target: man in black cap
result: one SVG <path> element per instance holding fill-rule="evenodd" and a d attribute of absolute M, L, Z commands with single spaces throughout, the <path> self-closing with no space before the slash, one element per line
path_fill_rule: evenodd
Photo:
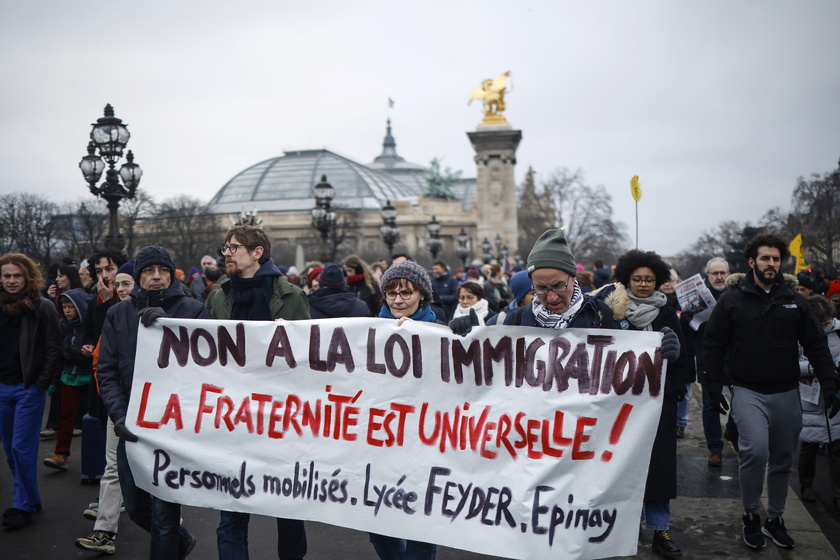
<path fill-rule="evenodd" d="M 126 508 L 131 519 L 145 530 L 151 533 L 150 558 L 154 560 L 179 560 L 186 557 L 195 545 L 196 540 L 180 523 L 180 505 L 156 498 L 136 486 L 126 457 L 125 443 L 138 441 L 138 437 L 132 433 L 126 425 L 126 416 L 133 377 L 139 322 L 148 327 L 159 317 L 202 318 L 206 317 L 203 305 L 198 301 L 186 295 L 175 275 L 175 266 L 168 252 L 161 247 L 152 245 L 142 248 L 135 257 L 134 276 L 137 284 L 130 299 L 118 303 L 108 310 L 102 333 L 97 373 L 103 401 L 114 424 L 114 431 L 120 438 L 117 455 L 119 477 Z"/>

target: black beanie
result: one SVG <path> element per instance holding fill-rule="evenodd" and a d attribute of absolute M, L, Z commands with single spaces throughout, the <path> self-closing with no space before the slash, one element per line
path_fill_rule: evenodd
<path fill-rule="evenodd" d="M 562 229 L 551 229 L 541 235 L 534 245 L 528 257 L 526 268 L 529 278 L 534 270 L 542 268 L 558 269 L 566 272 L 576 278 L 578 272 L 573 254 L 569 248 L 567 240 Z"/>
<path fill-rule="evenodd" d="M 145 247 L 139 251 L 134 261 L 134 279 L 139 282 L 142 270 L 152 265 L 156 265 L 168 268 L 171 274 L 174 278 L 176 268 L 174 262 L 169 254 L 164 248 L 155 245 L 151 245 Z"/>

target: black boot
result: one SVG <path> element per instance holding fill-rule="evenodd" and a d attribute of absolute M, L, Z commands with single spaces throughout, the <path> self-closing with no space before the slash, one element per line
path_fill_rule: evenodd
<path fill-rule="evenodd" d="M 652 547 L 654 552 L 666 557 L 677 557 L 681 556 L 681 549 L 674 543 L 668 530 L 655 530 L 654 534 Z"/>

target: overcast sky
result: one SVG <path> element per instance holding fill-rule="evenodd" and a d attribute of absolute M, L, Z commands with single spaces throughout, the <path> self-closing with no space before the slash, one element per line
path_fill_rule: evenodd
<path fill-rule="evenodd" d="M 484 80 L 510 70 L 513 84 L 505 117 L 522 133 L 516 175 L 521 182 L 529 165 L 545 178 L 557 167 L 582 168 L 588 183 L 604 185 L 612 195 L 615 213 L 633 237 L 635 221 L 629 179 L 638 174 L 644 194 L 639 206 L 641 247 L 672 256 L 724 220 L 754 221 L 775 205 L 788 208 L 797 177 L 837 169 L 840 147 L 840 2 L 833 0 L 542 2 L 458 1 L 163 1 L 125 2 L 0 0 L 0 139 L 0 193 L 23 191 L 44 194 L 58 202 L 82 199 L 88 191 L 77 165 L 86 149 L 90 127 L 110 102 L 133 134 L 129 144 L 145 174 L 140 185 L 159 201 L 180 192 L 207 200 L 233 176 L 253 164 L 294 149 L 326 148 L 364 164 L 380 153 L 386 117 L 390 114 L 400 155 L 422 165 L 437 157 L 447 166 L 474 178 L 473 152 L 466 136 L 481 120 L 480 106 L 466 104 L 470 92 Z"/>

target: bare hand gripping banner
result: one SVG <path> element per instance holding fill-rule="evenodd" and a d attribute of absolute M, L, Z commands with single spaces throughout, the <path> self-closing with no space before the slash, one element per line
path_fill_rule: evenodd
<path fill-rule="evenodd" d="M 188 505 L 315 521 L 511 558 L 598 558 L 635 555 L 646 474 L 661 407 L 664 382 L 659 333 L 609 330 L 559 330 L 499 326 L 475 328 L 466 338 L 453 335 L 446 326 L 408 321 L 401 326 L 383 319 L 336 319 L 288 322 L 249 322 L 163 319 L 150 329 L 141 327 L 127 425 L 141 440 L 126 446 L 136 484 L 160 498 Z"/>

